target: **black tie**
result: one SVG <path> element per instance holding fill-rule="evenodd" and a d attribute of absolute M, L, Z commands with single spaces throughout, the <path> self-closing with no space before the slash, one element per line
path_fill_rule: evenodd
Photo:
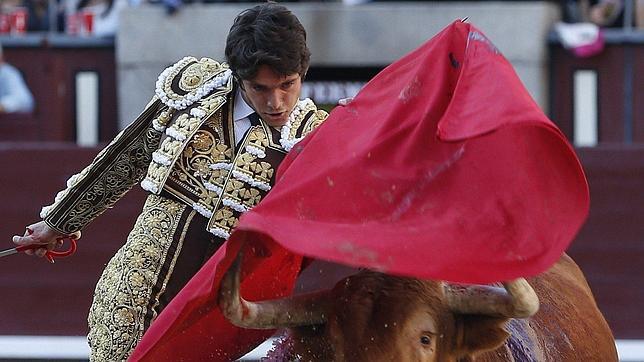
<path fill-rule="evenodd" d="M 260 120 L 258 114 L 254 112 L 247 116 L 248 117 L 251 123 L 251 127 L 254 126 L 259 126 L 260 124 Z M 236 145 L 238 149 L 240 147 L 243 140 L 246 136 L 250 130 L 250 126 L 249 128 L 245 133 L 243 137 L 239 140 Z"/>
<path fill-rule="evenodd" d="M 260 125 L 260 119 L 257 113 L 256 112 L 252 112 L 248 117 L 250 120 L 252 126 L 256 126 Z"/>

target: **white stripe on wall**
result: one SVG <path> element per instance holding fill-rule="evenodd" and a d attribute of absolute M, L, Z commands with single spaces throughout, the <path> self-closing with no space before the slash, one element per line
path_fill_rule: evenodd
<path fill-rule="evenodd" d="M 597 97 L 597 72 L 593 70 L 578 70 L 574 72 L 573 81 L 573 91 L 574 95 L 573 99 L 574 129 L 573 141 L 575 146 L 582 147 L 592 147 L 597 145 L 598 141 L 598 120 Z"/>
<path fill-rule="evenodd" d="M 99 133 L 99 82 L 98 73 L 93 71 L 83 71 L 77 73 L 75 77 L 76 107 L 76 139 L 79 146 L 89 147 L 94 146 L 98 143 Z"/>
<path fill-rule="evenodd" d="M 33 359 L 41 358 L 76 359 L 87 359 L 89 355 L 89 348 L 87 344 L 87 340 L 85 336 L 0 336 L 0 359 L 14 358 Z"/>
<path fill-rule="evenodd" d="M 618 349 L 618 353 L 621 361 L 644 362 L 644 340 L 617 340 L 616 343 Z"/>

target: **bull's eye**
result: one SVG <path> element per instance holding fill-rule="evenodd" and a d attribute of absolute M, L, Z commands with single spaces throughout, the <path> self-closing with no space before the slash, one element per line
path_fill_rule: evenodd
<path fill-rule="evenodd" d="M 424 345 L 430 345 L 431 343 L 431 339 L 430 337 L 426 335 L 422 335 L 420 338 L 420 342 Z"/>

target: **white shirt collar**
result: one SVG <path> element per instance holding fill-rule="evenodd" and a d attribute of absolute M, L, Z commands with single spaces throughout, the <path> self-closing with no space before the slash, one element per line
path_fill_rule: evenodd
<path fill-rule="evenodd" d="M 249 105 L 247 103 L 243 98 L 240 89 L 237 89 L 237 92 L 235 96 L 235 100 L 233 114 L 233 118 L 235 122 L 247 118 L 251 114 L 256 111 Z"/>

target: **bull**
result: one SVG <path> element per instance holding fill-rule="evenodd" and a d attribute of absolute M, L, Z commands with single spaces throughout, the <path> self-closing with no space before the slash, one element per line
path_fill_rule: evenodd
<path fill-rule="evenodd" d="M 231 323 L 243 328 L 262 329 L 289 328 L 296 353 L 302 361 L 555 361 L 618 361 L 617 353 L 611 330 L 598 308 L 584 275 L 571 258 L 564 254 L 557 263 L 545 273 L 527 280 L 519 279 L 504 283 L 500 286 L 464 285 L 396 276 L 365 270 L 341 280 L 333 289 L 268 301 L 251 302 L 241 298 L 239 289 L 240 255 L 226 274 L 220 287 L 218 301 L 221 311 Z"/>

